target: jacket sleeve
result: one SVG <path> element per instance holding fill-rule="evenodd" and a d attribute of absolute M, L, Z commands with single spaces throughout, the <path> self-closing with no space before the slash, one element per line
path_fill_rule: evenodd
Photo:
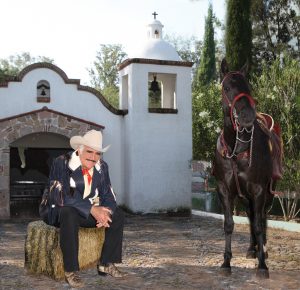
<path fill-rule="evenodd" d="M 66 181 L 67 181 L 66 174 L 66 160 L 64 156 L 63 155 L 54 159 L 54 160 L 51 167 L 49 176 L 48 185 L 49 187 L 54 181 L 58 181 L 62 184 L 63 188 L 63 190 L 65 193 L 67 189 L 65 187 L 67 186 Z"/>
<path fill-rule="evenodd" d="M 101 171 L 100 190 L 101 206 L 104 206 L 109 208 L 114 212 L 117 206 L 116 201 L 115 195 L 112 188 L 110 180 L 108 166 L 106 162 L 102 161 L 101 166 Z"/>

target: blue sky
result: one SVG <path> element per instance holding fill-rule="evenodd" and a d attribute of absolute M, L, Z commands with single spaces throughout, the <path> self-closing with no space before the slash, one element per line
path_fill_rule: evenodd
<path fill-rule="evenodd" d="M 55 64 L 65 71 L 69 78 L 80 78 L 83 84 L 87 84 L 89 79 L 86 68 L 91 67 L 101 44 L 122 44 L 125 51 L 130 54 L 136 45 L 146 39 L 146 26 L 153 18 L 152 14 L 155 10 L 158 14 L 157 19 L 161 21 L 164 26 L 163 33 L 185 37 L 195 36 L 199 39 L 203 38 L 205 18 L 207 14 L 208 3 L 212 2 L 214 12 L 219 19 L 224 21 L 225 15 L 225 0 L 100 0 L 1 0 L 1 11 L 0 24 L 2 28 L 0 51 L 0 58 L 6 58 L 11 55 L 19 54 L 25 51 L 34 56 L 46 56 L 54 59 Z"/>

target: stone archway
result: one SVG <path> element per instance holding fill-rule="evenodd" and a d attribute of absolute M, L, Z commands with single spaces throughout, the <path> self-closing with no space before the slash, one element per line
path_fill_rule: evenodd
<path fill-rule="evenodd" d="M 81 135 L 90 129 L 103 130 L 104 126 L 55 111 L 51 110 L 46 107 L 42 108 L 42 109 L 7 118 L 0 120 L 0 218 L 10 218 L 10 145 L 17 140 L 27 135 L 35 133 L 46 132 L 58 134 L 69 138 L 75 135 Z"/>

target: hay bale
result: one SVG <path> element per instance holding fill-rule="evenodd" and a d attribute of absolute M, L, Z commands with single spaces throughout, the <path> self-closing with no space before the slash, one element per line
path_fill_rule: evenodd
<path fill-rule="evenodd" d="M 25 267 L 30 273 L 41 274 L 45 274 L 57 280 L 63 279 L 64 277 L 63 260 L 59 242 L 59 229 L 48 225 L 42 221 L 36 221 L 28 224 L 27 230 L 27 234 L 25 242 Z M 79 228 L 79 266 L 81 270 L 95 266 L 100 257 L 100 255 L 104 241 L 105 232 L 103 228 Z"/>

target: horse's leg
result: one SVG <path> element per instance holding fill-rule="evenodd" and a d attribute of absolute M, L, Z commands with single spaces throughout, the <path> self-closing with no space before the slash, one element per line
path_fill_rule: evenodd
<path fill-rule="evenodd" d="M 263 219 L 264 224 L 262 225 L 264 226 L 263 233 L 263 249 L 265 257 L 265 259 L 268 259 L 267 243 L 267 233 L 266 235 L 267 227 L 267 216 L 266 212 L 264 212 L 264 216 L 265 216 Z"/>
<path fill-rule="evenodd" d="M 249 247 L 247 251 L 246 258 L 251 259 L 255 259 L 256 257 L 256 249 L 257 243 L 254 228 L 254 210 L 252 201 L 248 200 L 247 199 L 246 210 L 247 216 L 249 220 L 250 228 L 250 242 Z"/>
<path fill-rule="evenodd" d="M 231 266 L 230 264 L 232 256 L 231 244 L 231 240 L 232 234 L 234 228 L 233 213 L 233 200 L 230 200 L 229 192 L 227 188 L 224 184 L 220 184 L 218 188 L 219 190 L 219 194 L 220 200 L 222 204 L 224 212 L 224 225 L 225 241 L 225 245 L 224 260 L 222 266 L 221 264 L 221 269 L 222 273 L 226 275 L 230 275 L 231 273 Z"/>
<path fill-rule="evenodd" d="M 271 192 L 269 189 L 267 195 L 266 203 L 264 211 L 265 216 L 264 221 L 264 232 L 263 236 L 264 242 L 264 247 L 265 259 L 268 259 L 267 242 L 267 232 L 266 234 L 267 228 L 267 211 L 271 209 L 274 197 L 274 196 Z M 274 188 L 272 189 L 275 189 L 275 183 L 273 184 Z M 270 186 L 269 184 L 268 187 L 270 190 Z"/>
<path fill-rule="evenodd" d="M 260 278 L 269 278 L 269 273 L 268 268 L 265 262 L 265 255 L 264 251 L 266 240 L 266 224 L 265 203 L 266 193 L 264 192 L 262 188 L 259 192 L 257 192 L 254 209 L 255 210 L 254 227 L 255 234 L 258 248 L 257 250 L 258 266 L 256 276 Z"/>

